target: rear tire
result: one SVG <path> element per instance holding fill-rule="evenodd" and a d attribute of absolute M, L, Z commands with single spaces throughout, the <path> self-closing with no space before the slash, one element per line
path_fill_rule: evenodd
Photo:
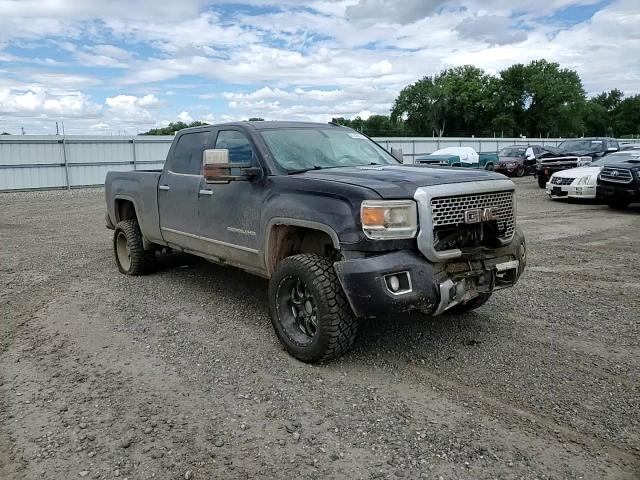
<path fill-rule="evenodd" d="M 538 186 L 541 188 L 546 188 L 546 184 L 548 180 L 546 177 L 544 177 L 538 176 L 537 178 Z"/>
<path fill-rule="evenodd" d="M 491 297 L 493 293 L 480 293 L 479 295 L 464 304 L 460 304 L 450 308 L 448 312 L 452 313 L 457 314 L 468 312 L 476 309 L 485 304 Z"/>
<path fill-rule="evenodd" d="M 331 260 L 316 254 L 301 254 L 286 258 L 278 264 L 269 284 L 269 307 L 272 324 L 281 343 L 292 356 L 304 362 L 314 363 L 339 357 L 351 348 L 355 340 L 357 332 L 357 321 L 345 296 L 336 274 Z"/>
<path fill-rule="evenodd" d="M 144 250 L 143 239 L 137 220 L 133 219 L 119 221 L 114 229 L 113 246 L 116 263 L 120 272 L 124 274 L 136 276 L 143 275 L 152 271 L 155 266 L 155 250 Z"/>
<path fill-rule="evenodd" d="M 486 165 L 485 169 L 489 171 L 493 171 L 495 170 L 494 165 L 495 164 L 490 163 Z"/>

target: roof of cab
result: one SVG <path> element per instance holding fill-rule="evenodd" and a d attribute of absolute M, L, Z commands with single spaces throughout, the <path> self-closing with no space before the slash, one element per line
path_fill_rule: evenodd
<path fill-rule="evenodd" d="M 212 127 L 249 127 L 258 130 L 276 129 L 295 128 L 346 128 L 337 124 L 329 123 L 301 122 L 289 121 L 244 121 L 240 122 L 233 122 L 227 123 L 206 125 L 188 128 L 179 131 L 179 132 L 196 131 Z"/>

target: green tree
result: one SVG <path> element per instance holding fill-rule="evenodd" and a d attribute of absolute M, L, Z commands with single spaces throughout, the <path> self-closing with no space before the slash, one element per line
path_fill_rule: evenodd
<path fill-rule="evenodd" d="M 207 125 L 207 123 L 199 121 L 195 121 L 189 124 L 181 121 L 171 122 L 168 126 L 159 128 L 155 128 L 141 134 L 142 135 L 172 135 L 176 132 L 183 129 L 187 128 Z"/>
<path fill-rule="evenodd" d="M 607 111 L 611 111 L 618 107 L 622 101 L 624 94 L 623 92 L 617 89 L 612 89 L 614 90 L 604 92 L 592 98 L 591 101 L 604 107 Z"/>
<path fill-rule="evenodd" d="M 498 105 L 502 111 L 511 115 L 517 126 L 523 133 L 530 137 L 541 135 L 559 136 L 582 135 L 585 128 L 582 119 L 583 108 L 585 101 L 585 92 L 578 74 L 574 70 L 560 68 L 559 64 L 543 60 L 531 61 L 528 65 L 516 64 L 500 72 L 500 80 Z"/>
<path fill-rule="evenodd" d="M 264 121 L 264 118 L 258 117 L 251 117 L 247 120 L 249 121 L 253 121 L 251 122 L 258 121 Z"/>
<path fill-rule="evenodd" d="M 401 91 L 392 108 L 391 116 L 394 120 L 405 119 L 406 123 L 415 133 L 423 135 L 462 135 L 485 134 L 490 130 L 490 115 L 494 102 L 492 97 L 494 80 L 480 68 L 467 65 L 446 70 L 431 77 L 425 77 Z"/>
<path fill-rule="evenodd" d="M 613 130 L 617 136 L 631 136 L 640 134 L 640 95 L 635 95 L 621 100 L 612 113 L 613 117 Z"/>

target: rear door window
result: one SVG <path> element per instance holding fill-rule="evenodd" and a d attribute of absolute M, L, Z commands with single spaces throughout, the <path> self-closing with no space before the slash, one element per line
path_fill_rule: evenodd
<path fill-rule="evenodd" d="M 169 170 L 174 173 L 196 175 L 200 175 L 201 171 L 203 152 L 209 146 L 211 133 L 207 131 L 187 133 L 180 136 L 174 150 L 173 157 L 169 166 Z"/>

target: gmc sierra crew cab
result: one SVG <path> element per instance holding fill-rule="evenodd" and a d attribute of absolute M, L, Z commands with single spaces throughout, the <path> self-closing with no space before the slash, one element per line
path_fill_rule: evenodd
<path fill-rule="evenodd" d="M 152 271 L 157 250 L 188 252 L 217 263 L 232 265 L 269 279 L 269 312 L 277 336 L 288 352 L 302 361 L 314 362 L 335 358 L 349 349 L 354 342 L 359 318 L 381 317 L 396 312 L 419 310 L 431 315 L 469 311 L 485 303 L 495 290 L 515 285 L 526 265 L 525 238 L 516 224 L 515 184 L 503 176 L 489 171 L 404 165 L 371 139 L 349 128 L 333 124 L 281 122 L 244 122 L 191 128 L 177 132 L 162 171 L 109 172 L 106 178 L 107 227 L 114 229 L 113 248 L 118 269 L 124 274 L 139 275 Z"/>

